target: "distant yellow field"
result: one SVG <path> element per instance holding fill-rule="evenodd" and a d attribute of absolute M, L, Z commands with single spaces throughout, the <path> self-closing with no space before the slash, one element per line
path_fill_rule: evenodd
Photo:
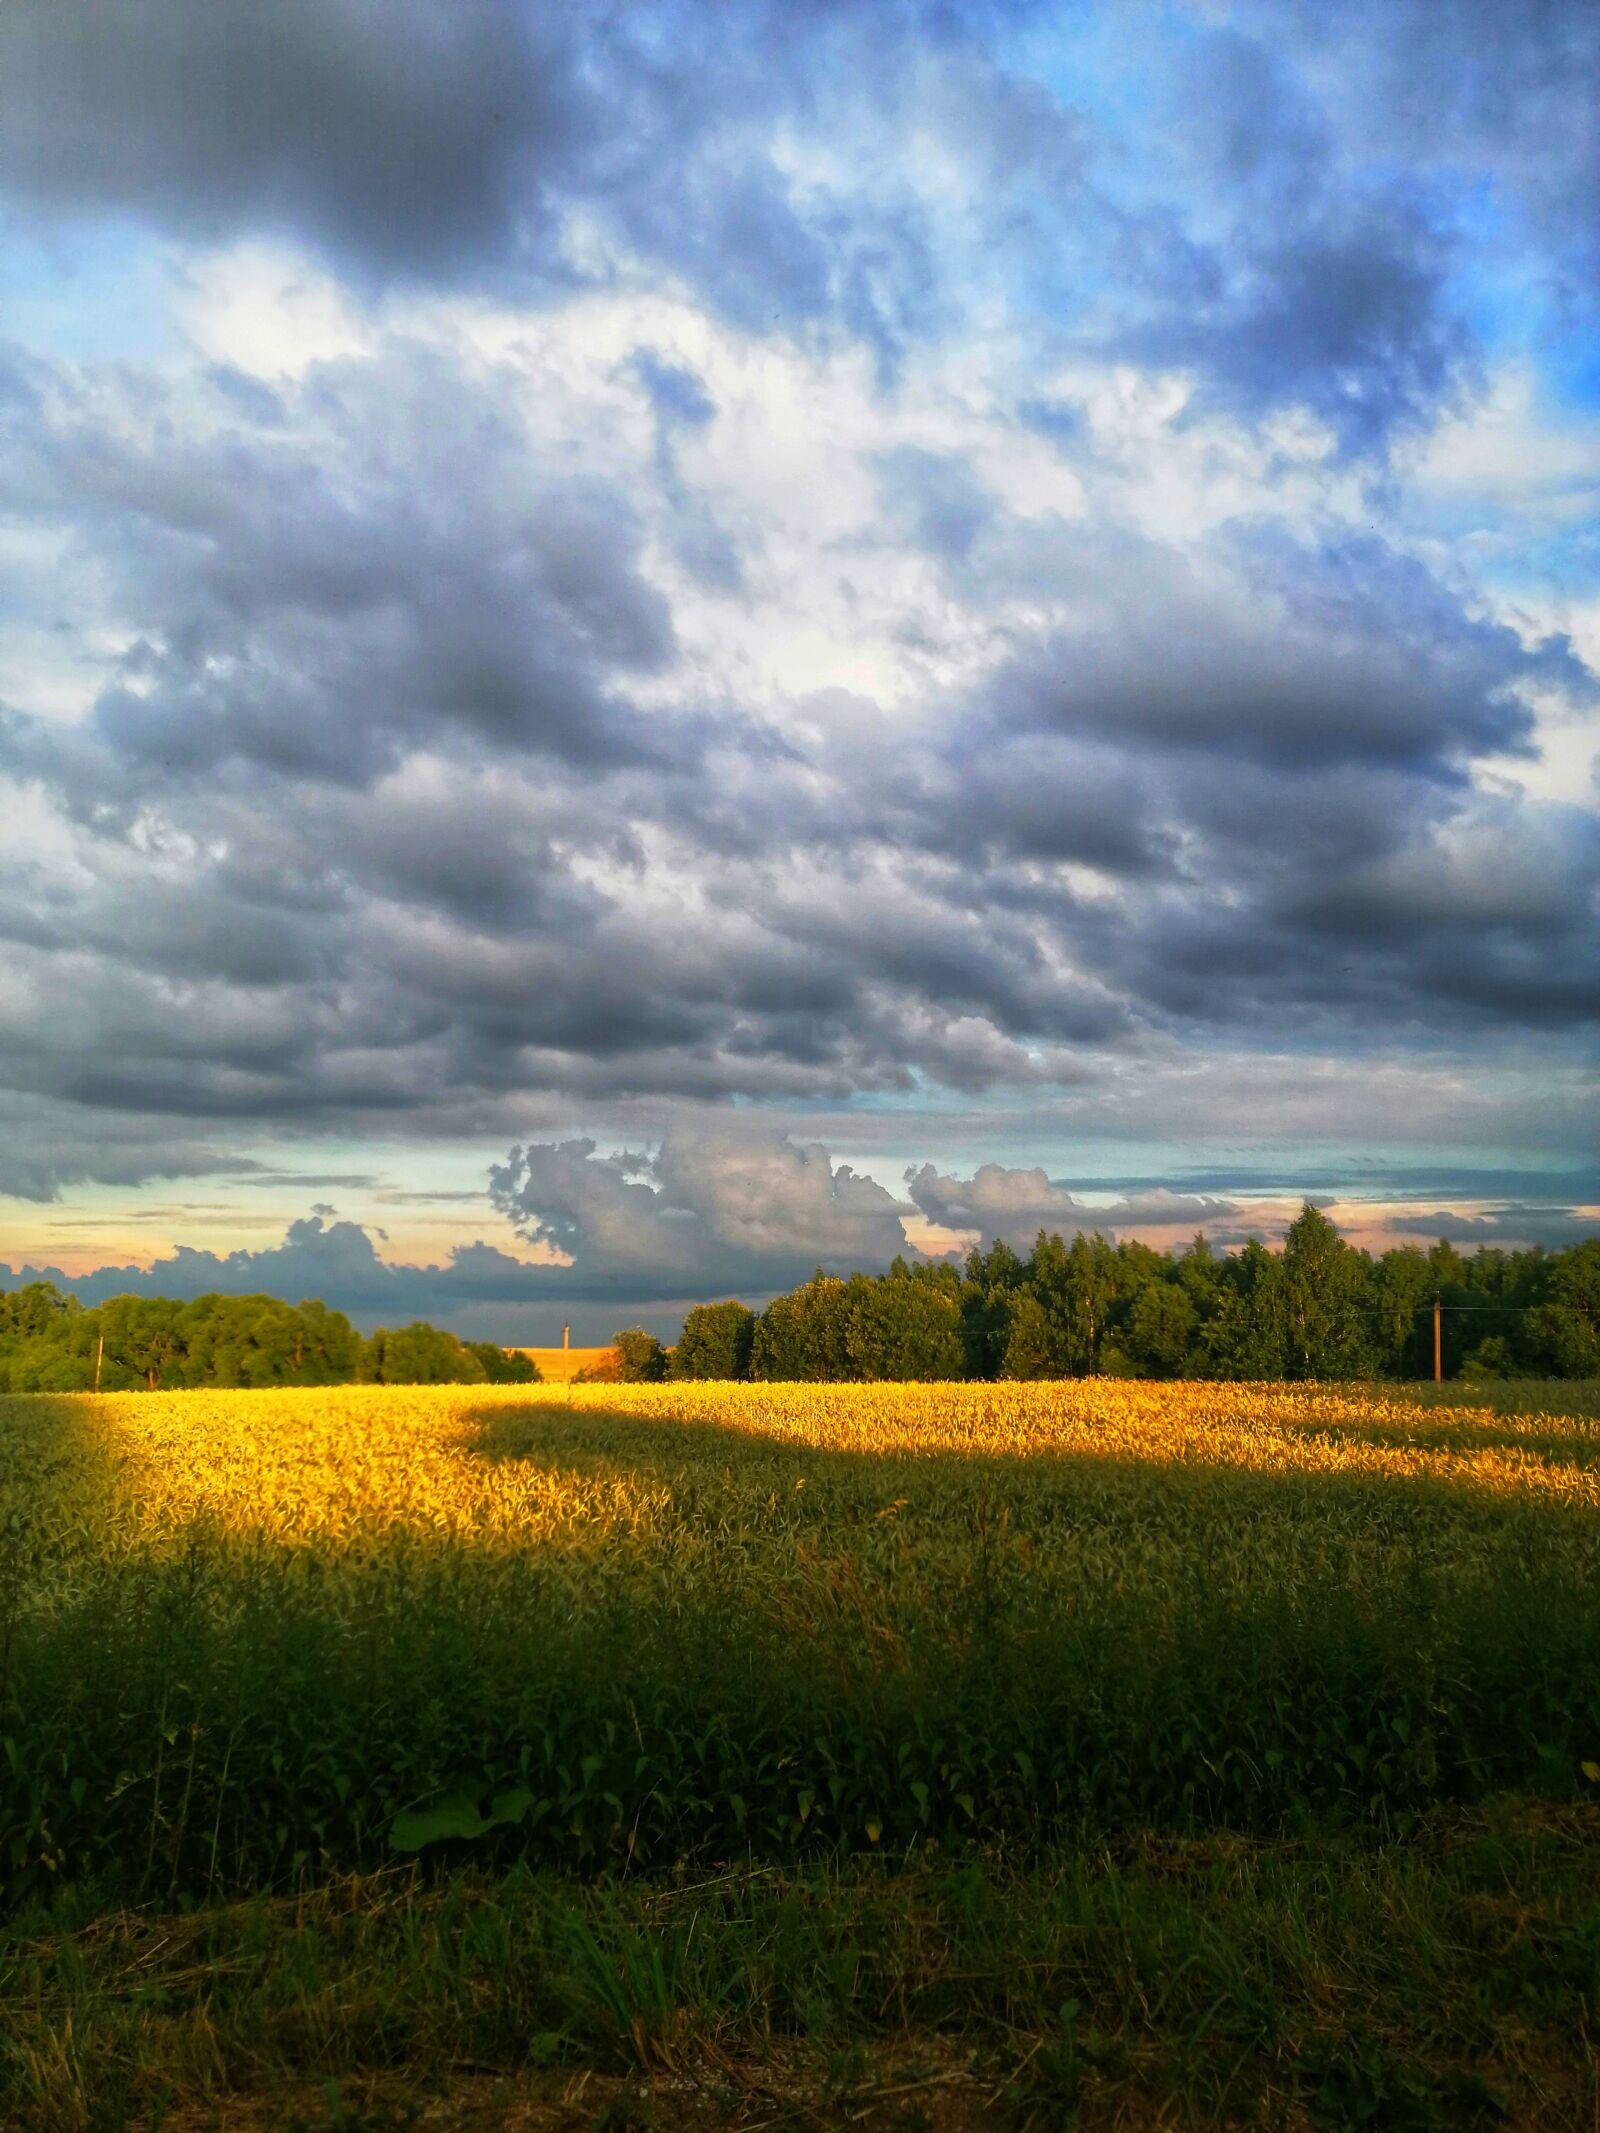
<path fill-rule="evenodd" d="M 570 1347 L 550 1346 L 513 1348 L 510 1352 L 525 1355 L 535 1363 L 543 1380 L 550 1383 L 567 1383 L 580 1371 L 598 1369 L 613 1352 L 609 1346 L 595 1347 Z"/>

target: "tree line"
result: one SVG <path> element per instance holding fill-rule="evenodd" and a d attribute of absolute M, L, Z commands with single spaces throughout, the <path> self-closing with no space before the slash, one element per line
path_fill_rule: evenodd
<path fill-rule="evenodd" d="M 1401 1246 L 1375 1256 L 1346 1242 L 1326 1215 L 1307 1203 L 1276 1252 L 1253 1239 L 1237 1252 L 1218 1252 L 1203 1235 L 1176 1252 L 1079 1233 L 1071 1242 L 1042 1230 L 1026 1257 L 1002 1241 L 972 1252 L 964 1265 L 896 1261 L 885 1275 L 816 1276 L 758 1312 L 732 1300 L 691 1309 L 674 1349 L 636 1327 L 615 1335 L 615 1377 L 636 1379 L 875 1380 L 1025 1379 L 1097 1375 L 1235 1380 L 1421 1378 L 1433 1375 L 1433 1301 L 1440 1301 L 1443 1375 L 1473 1379 L 1600 1376 L 1600 1238 L 1556 1250 Z"/>
<path fill-rule="evenodd" d="M 896 1261 L 884 1275 L 815 1276 L 757 1311 L 734 1299 L 693 1308 L 673 1348 L 638 1327 L 618 1332 L 608 1364 L 590 1376 L 631 1381 L 713 1379 L 829 1381 L 1065 1378 L 1092 1374 L 1161 1379 L 1414 1379 L 1432 1375 L 1433 1300 L 1441 1301 L 1443 1375 L 1469 1378 L 1600 1377 L 1600 1238 L 1557 1250 L 1402 1246 L 1374 1256 L 1349 1244 L 1322 1212 L 1307 1203 L 1276 1252 L 1253 1239 L 1237 1252 L 1217 1252 L 1202 1235 L 1178 1251 L 1041 1232 L 1026 1257 L 1001 1241 L 957 1264 Z M 362 1337 L 345 1315 L 319 1302 L 208 1295 L 189 1302 L 121 1297 L 87 1309 L 48 1281 L 0 1294 L 0 1389 L 16 1392 L 298 1385 L 534 1382 L 540 1374 L 527 1356 L 421 1323 Z"/>
<path fill-rule="evenodd" d="M 294 1306 L 268 1296 L 205 1295 L 188 1302 L 123 1296 L 87 1309 L 51 1282 L 36 1282 L 0 1296 L 0 1389 L 20 1393 L 49 1391 L 320 1386 L 367 1382 L 396 1384 L 533 1382 L 540 1376 L 531 1359 L 488 1342 L 470 1342 L 422 1321 L 363 1337 L 344 1314 L 312 1299 Z"/>

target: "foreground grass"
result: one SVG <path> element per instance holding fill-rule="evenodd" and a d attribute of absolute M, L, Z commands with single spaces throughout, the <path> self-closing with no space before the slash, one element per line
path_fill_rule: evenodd
<path fill-rule="evenodd" d="M 1019 1866 L 983 1855 L 583 1885 L 519 1865 L 506 1875 L 406 1871 L 181 1915 L 131 1913 L 19 1918 L 0 1952 L 0 2123 L 61 2133 L 149 2127 L 666 2126 L 1273 2124 L 1320 2128 L 1591 2127 L 1600 2104 L 1600 1809 L 1506 1799 L 1432 1818 L 1404 1844 L 1352 1837 L 1321 1845 L 1131 1837 Z"/>

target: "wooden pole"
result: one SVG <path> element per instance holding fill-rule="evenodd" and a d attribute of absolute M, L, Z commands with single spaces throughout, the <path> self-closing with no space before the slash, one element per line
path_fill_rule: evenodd
<path fill-rule="evenodd" d="M 1442 1382 L 1441 1301 L 1436 1295 L 1433 1305 L 1433 1345 L 1434 1379 L 1436 1383 Z"/>
<path fill-rule="evenodd" d="M 100 1388 L 101 1371 L 103 1359 L 104 1337 L 102 1332 L 98 1339 L 94 1386 L 94 1390 L 97 1394 Z"/>

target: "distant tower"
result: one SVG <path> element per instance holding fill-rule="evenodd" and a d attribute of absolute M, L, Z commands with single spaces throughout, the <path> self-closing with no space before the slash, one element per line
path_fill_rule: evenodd
<path fill-rule="evenodd" d="M 563 1329 L 563 1349 L 566 1350 L 570 1348 L 570 1324 L 564 1324 Z"/>

